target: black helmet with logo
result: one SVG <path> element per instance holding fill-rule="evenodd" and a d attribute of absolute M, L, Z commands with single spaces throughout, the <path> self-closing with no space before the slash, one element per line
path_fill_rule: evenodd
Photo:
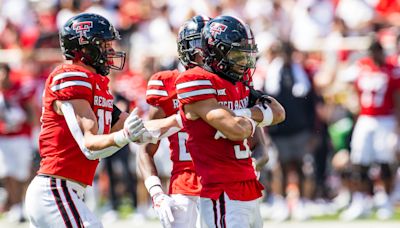
<path fill-rule="evenodd" d="M 234 83 L 238 81 L 242 81 L 244 77 L 252 73 L 251 71 L 255 69 L 255 65 L 257 52 L 257 48 L 253 34 L 249 26 L 236 17 L 228 16 L 218 16 L 207 23 L 202 32 L 202 46 L 205 58 L 205 65 L 215 73 L 221 77 Z"/>
<path fill-rule="evenodd" d="M 113 49 L 105 46 L 105 42 L 109 41 L 118 40 L 120 39 L 119 33 L 107 19 L 97 14 L 84 13 L 73 17 L 67 21 L 61 30 L 59 35 L 60 39 L 60 44 L 63 54 L 67 60 L 79 60 L 95 69 L 97 73 L 104 75 L 108 75 L 111 69 L 122 70 L 125 62 L 126 53 L 122 52 L 117 52 Z"/>
<path fill-rule="evenodd" d="M 192 68 L 199 65 L 195 58 L 196 54 L 201 53 L 201 32 L 205 25 L 210 19 L 208 16 L 196 15 L 187 21 L 180 27 L 177 40 L 178 52 L 179 58 L 182 64 L 187 68 Z"/>

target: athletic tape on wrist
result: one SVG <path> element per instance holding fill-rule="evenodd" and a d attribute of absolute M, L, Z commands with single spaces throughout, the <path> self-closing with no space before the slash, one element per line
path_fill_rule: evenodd
<path fill-rule="evenodd" d="M 232 111 L 234 112 L 236 116 L 244 117 L 249 120 L 252 126 L 252 132 L 251 136 L 253 136 L 256 128 L 257 124 L 251 117 L 252 117 L 251 110 L 247 108 L 245 109 L 240 109 Z"/>
<path fill-rule="evenodd" d="M 246 108 L 247 109 L 240 109 L 232 111 L 234 112 L 236 116 L 240 116 L 250 118 L 250 120 L 252 116 L 251 115 L 251 110 Z"/>
<path fill-rule="evenodd" d="M 147 178 L 146 177 L 145 183 L 144 181 L 145 186 L 149 193 L 151 197 L 159 193 L 163 193 L 163 191 L 161 187 L 161 182 L 159 178 L 160 177 L 155 176 L 151 176 Z"/>
<path fill-rule="evenodd" d="M 253 106 L 258 108 L 262 111 L 263 115 L 263 120 L 260 122 L 258 124 L 259 127 L 270 126 L 273 120 L 273 116 L 272 109 L 266 104 L 262 104 L 267 107 L 265 108 L 260 105 L 260 104 L 256 104 L 258 105 Z"/>
<path fill-rule="evenodd" d="M 125 146 L 129 142 L 123 131 L 124 131 L 123 129 L 118 131 L 114 134 L 114 140 L 115 144 L 119 147 L 121 147 Z"/>

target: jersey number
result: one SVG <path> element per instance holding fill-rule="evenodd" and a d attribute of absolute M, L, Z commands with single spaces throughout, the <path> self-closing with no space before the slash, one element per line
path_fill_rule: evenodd
<path fill-rule="evenodd" d="M 238 159 L 246 159 L 250 157 L 251 156 L 251 152 L 250 147 L 248 143 L 247 139 L 244 139 L 242 144 L 236 145 L 234 145 L 235 157 Z"/>
<path fill-rule="evenodd" d="M 188 134 L 185 132 L 178 132 L 179 148 L 179 161 L 190 161 L 192 160 L 190 154 L 187 150 L 186 147 L 186 143 L 188 139 Z"/>
<path fill-rule="evenodd" d="M 98 109 L 97 111 L 98 123 L 98 130 L 97 134 L 104 134 L 105 127 L 108 126 L 108 128 L 111 124 L 112 118 L 112 112 L 110 111 L 106 111 L 102 109 Z"/>

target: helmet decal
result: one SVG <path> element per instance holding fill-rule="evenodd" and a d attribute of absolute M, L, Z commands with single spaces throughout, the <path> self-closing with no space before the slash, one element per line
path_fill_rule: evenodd
<path fill-rule="evenodd" d="M 220 35 L 221 33 L 226 31 L 227 27 L 227 26 L 221 23 L 216 22 L 212 22 L 214 23 L 211 23 L 210 28 L 211 35 L 214 37 L 216 37 L 216 35 Z"/>
<path fill-rule="evenodd" d="M 73 24 L 73 29 L 78 33 L 79 33 L 80 38 L 79 39 L 79 44 L 81 45 L 90 43 L 89 42 L 87 39 L 87 31 L 88 33 L 93 26 L 93 25 L 92 21 L 85 21 L 81 22 L 77 22 Z"/>

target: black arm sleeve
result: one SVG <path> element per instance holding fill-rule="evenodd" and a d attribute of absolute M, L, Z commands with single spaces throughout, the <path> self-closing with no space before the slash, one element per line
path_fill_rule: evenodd
<path fill-rule="evenodd" d="M 120 109 L 117 106 L 113 105 L 112 118 L 111 127 L 114 126 L 115 122 L 116 124 L 119 119 L 120 114 L 122 113 Z"/>

